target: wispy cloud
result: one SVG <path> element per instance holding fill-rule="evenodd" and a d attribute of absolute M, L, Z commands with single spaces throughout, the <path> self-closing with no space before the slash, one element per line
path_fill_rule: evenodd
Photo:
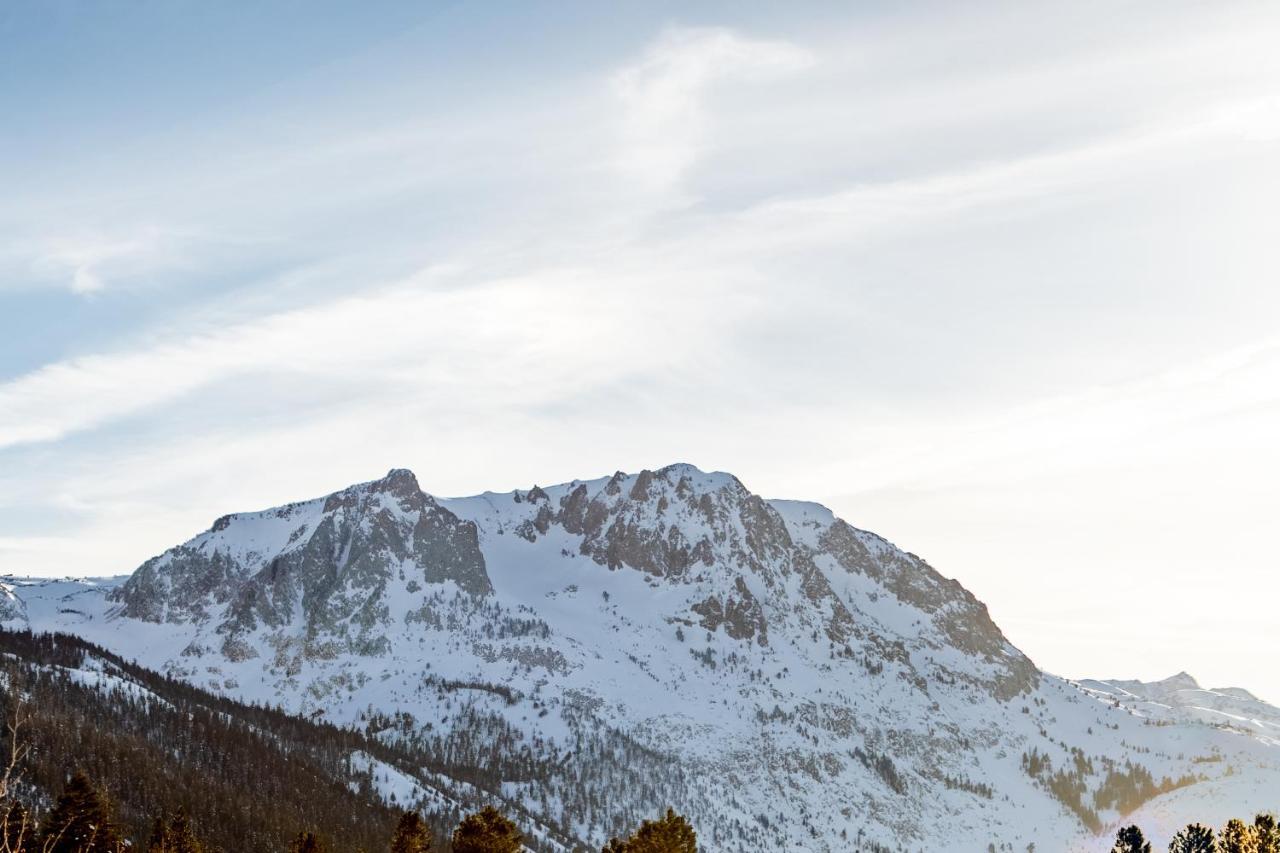
<path fill-rule="evenodd" d="M 583 269 L 546 270 L 498 280 L 450 283 L 450 268 L 431 268 L 409 279 L 364 294 L 216 328 L 186 328 L 181 336 L 50 364 L 0 386 L 0 448 L 35 442 L 48 442 L 159 406 L 210 384 L 236 378 L 249 383 L 284 374 L 303 382 L 330 383 L 343 395 L 347 379 L 389 395 L 466 396 L 502 402 L 503 406 L 538 405 L 644 366 L 678 362 L 707 339 L 671 334 L 700 326 L 704 334 L 730 318 L 705 286 L 689 288 L 677 278 L 662 282 L 631 280 L 634 274 L 623 270 Z M 680 311 L 680 322 L 664 321 L 666 311 Z M 627 316 L 625 326 L 613 321 Z"/>
<path fill-rule="evenodd" d="M 41 286 L 64 288 L 79 296 L 90 296 L 116 286 L 156 285 L 154 278 L 161 275 L 173 275 L 190 267 L 191 258 L 199 250 L 207 250 L 209 239 L 189 229 L 144 222 L 127 223 L 104 226 L 79 226 L 57 230 L 50 224 L 42 227 L 27 223 L 9 234 L 10 245 L 0 247 L 0 291 Z"/>
<path fill-rule="evenodd" d="M 816 58 L 803 47 L 784 41 L 753 39 L 723 28 L 669 29 L 648 50 L 641 60 L 614 73 L 612 83 L 623 106 L 621 150 L 616 163 L 621 172 L 643 189 L 655 193 L 673 192 L 687 169 L 695 162 L 712 119 L 706 101 L 714 86 L 735 82 L 751 84 L 794 73 L 812 65 Z"/>
<path fill-rule="evenodd" d="M 1255 507 L 1275 504 L 1278 462 L 1264 437 L 1280 427 L 1275 329 L 1277 126 L 1274 9 L 1232 3 L 1114 11 L 1067 7 L 839 10 L 774 29 L 763 15 L 727 10 L 721 25 L 681 27 L 640 14 L 645 32 L 571 34 L 543 51 L 436 50 L 431 27 L 406 35 L 406 51 L 298 74 L 283 90 L 180 110 L 161 132 L 93 139 L 96 156 L 29 175 L 0 199 L 0 352 L 19 355 L 0 385 L 0 570 L 124 570 L 223 512 L 316 494 L 395 465 L 415 465 L 428 489 L 461 492 L 682 460 L 738 471 L 757 490 L 782 496 L 842 495 L 840 508 L 930 554 L 1006 612 L 1039 613 L 1003 579 L 1033 563 L 1101 576 L 1143 561 L 1117 524 L 1088 544 L 1032 523 L 1036 506 L 1065 517 L 1126 518 L 1168 569 L 1213 555 L 1161 539 L 1162 514 L 1188 529 L 1209 513 L 1236 550 L 1265 547 Z M 1186 465 L 1221 488 L 1221 512 L 1183 487 L 1175 473 Z M 1089 490 L 1086 479 L 1116 481 L 1152 482 L 1159 497 Z M 440 75 L 439 55 L 481 57 L 465 76 Z M 55 520 L 24 531 L 17 512 Z"/>

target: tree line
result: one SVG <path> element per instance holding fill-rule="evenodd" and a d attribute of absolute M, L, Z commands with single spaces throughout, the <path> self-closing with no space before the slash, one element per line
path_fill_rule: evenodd
<path fill-rule="evenodd" d="M 10 724 L 10 759 L 0 780 L 0 853 L 129 853 L 133 848 L 118 825 L 109 800 L 82 772 L 74 773 L 43 820 L 37 820 L 12 793 L 21 783 L 18 767 L 27 749 L 18 740 L 19 727 Z M 524 853 L 526 841 L 514 821 L 491 805 L 463 818 L 448 840 L 447 849 L 455 853 Z M 657 820 L 646 820 L 627 838 L 612 838 L 602 849 L 602 853 L 698 853 L 696 833 L 686 819 L 670 808 Z M 184 809 L 167 818 L 155 817 L 145 853 L 212 853 L 212 848 L 202 841 Z M 430 853 L 437 848 L 430 826 L 417 811 L 403 811 L 384 849 L 391 853 Z M 301 830 L 288 847 L 288 853 L 339 853 L 319 832 Z"/>
<path fill-rule="evenodd" d="M 135 851 L 144 849 L 154 816 L 185 811 L 215 853 L 279 853 L 302 826 L 313 829 L 340 851 L 374 850 L 384 843 L 406 801 L 385 794 L 380 780 L 391 775 L 413 780 L 421 794 L 445 805 L 424 816 L 436 837 L 446 840 L 464 815 L 488 803 L 502 803 L 515 822 L 539 829 L 525 840 L 535 853 L 585 850 L 578 841 L 585 827 L 598 837 L 623 836 L 673 802 L 704 816 L 698 830 L 704 844 L 721 850 L 763 845 L 769 830 L 755 819 L 717 816 L 707 808 L 710 792 L 693 780 L 677 757 L 645 747 L 627 733 L 604 724 L 584 705 L 559 708 L 569 731 L 559 742 L 523 733 L 470 695 L 484 685 L 423 681 L 424 701 L 446 715 L 435 721 L 369 710 L 350 727 L 215 693 L 180 678 L 152 671 L 77 636 L 0 630 L 0 723 L 14 717 L 19 699 L 24 703 L 30 754 L 25 764 L 25 803 L 48 805 L 67 782 L 68 769 L 80 768 L 103 790 L 110 791 L 117 816 Z M 526 792 L 521 800 L 508 799 L 506 786 L 514 782 Z M 541 697 L 526 697 L 534 711 L 547 708 Z"/>
<path fill-rule="evenodd" d="M 1237 818 L 1230 819 L 1220 830 L 1198 823 L 1189 824 L 1174 835 L 1168 848 L 1169 853 L 1280 853 L 1280 824 L 1273 814 L 1258 814 L 1251 823 Z M 1138 826 L 1130 825 L 1119 830 L 1111 853 L 1152 853 L 1152 846 Z"/>

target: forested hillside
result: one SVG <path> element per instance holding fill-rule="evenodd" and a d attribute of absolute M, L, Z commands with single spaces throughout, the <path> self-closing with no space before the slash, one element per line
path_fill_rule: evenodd
<path fill-rule="evenodd" d="M 0 624 L 74 635 L 100 646 L 53 678 L 120 686 L 116 704 L 135 715 L 198 708 L 172 721 L 175 760 L 207 761 L 229 778 L 226 811 L 269 807 L 244 800 L 237 772 L 250 757 L 208 756 L 196 725 L 272 733 L 291 762 L 271 784 L 288 788 L 289 773 L 327 774 L 339 790 L 270 804 L 293 812 L 267 823 L 277 841 L 309 823 L 334 822 L 337 808 L 316 805 L 351 789 L 369 800 L 418 807 L 443 830 L 461 815 L 492 801 L 511 815 L 535 850 L 595 850 L 672 804 L 689 817 L 706 849 L 727 853 L 796 849 L 840 853 L 848 849 L 1093 850 L 1122 823 L 1141 822 L 1166 839 L 1190 817 L 1213 822 L 1274 807 L 1269 791 L 1280 790 L 1280 712 L 1242 692 L 1202 690 L 1182 677 L 1163 684 L 1070 681 L 1042 672 L 1003 636 L 980 601 L 921 559 L 811 503 L 763 499 L 732 475 L 676 466 L 471 498 L 436 498 L 405 469 L 304 502 L 218 517 L 207 530 L 143 563 L 128 579 L 41 580 L 10 578 L 0 584 Z M 384 836 L 392 814 L 374 809 L 343 818 L 352 844 Z M 120 792 L 137 833 L 166 795 L 143 782 L 143 792 Z M 118 728 L 135 739 L 154 729 L 126 717 Z M 124 657 L 176 681 L 139 673 Z"/>
<path fill-rule="evenodd" d="M 399 812 L 377 791 L 375 777 L 399 771 L 425 789 L 432 758 L 357 732 L 220 697 L 140 667 L 74 636 L 0 631 L 1 678 L 0 713 L 7 724 L 18 724 L 18 741 L 27 747 L 13 795 L 37 814 L 48 810 L 72 773 L 80 770 L 106 794 L 124 836 L 144 850 L 156 816 L 185 813 L 210 851 L 274 853 L 285 849 L 303 827 L 328 840 L 334 850 L 384 849 Z M 446 837 L 463 812 L 464 804 L 436 791 L 427 818 L 437 837 Z M 477 801 L 483 798 L 480 775 L 475 773 Z M 545 845 L 534 835 L 527 840 L 536 848 Z M 448 768 L 465 776 L 466 768 Z"/>

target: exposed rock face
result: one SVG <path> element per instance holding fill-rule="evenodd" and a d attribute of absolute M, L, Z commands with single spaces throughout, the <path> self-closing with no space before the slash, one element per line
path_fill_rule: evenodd
<path fill-rule="evenodd" d="M 1083 688 L 1042 673 L 1004 638 L 979 600 L 915 556 L 840 520 L 818 504 L 763 499 L 730 475 L 674 465 L 656 470 L 464 498 L 432 498 L 406 470 L 311 501 L 220 518 L 210 530 L 148 562 L 105 602 L 103 591 L 50 583 L 26 612 L 34 629 L 71 630 L 184 680 L 338 722 L 376 726 L 451 755 L 464 767 L 482 766 L 501 754 L 513 769 L 498 794 L 580 840 L 573 850 L 590 851 L 628 827 L 612 824 L 678 802 L 716 851 L 892 849 L 1079 849 L 1091 830 L 1054 792 L 1050 771 L 1083 767 L 1079 803 L 1095 803 L 1102 824 L 1125 817 L 1102 803 L 1115 775 L 1141 765 L 1159 779 L 1209 774 L 1225 785 L 1280 786 L 1280 765 L 1265 750 L 1280 749 L 1280 718 L 1246 693 L 1203 691 L 1187 676 L 1143 686 L 1119 682 Z"/>
<path fill-rule="evenodd" d="M 903 603 L 926 613 L 942 636 L 953 647 L 993 665 L 988 687 L 1005 700 L 1034 686 L 1038 676 L 1034 664 L 1011 646 L 990 618 L 985 606 L 954 580 L 945 579 L 922 560 L 897 549 L 876 535 L 855 529 L 817 505 L 776 503 L 806 508 L 806 520 L 789 522 L 773 504 L 749 491 L 732 475 L 710 475 L 684 464 L 630 476 L 619 471 L 602 484 L 578 483 L 546 490 L 536 487 L 523 497 L 523 518 L 515 533 L 532 543 L 558 529 L 579 538 L 578 552 L 611 569 L 634 569 L 669 583 L 708 588 L 708 594 L 690 606 L 692 621 L 713 632 L 723 627 L 731 638 L 767 644 L 771 621 L 807 632 L 816 628 L 838 647 L 856 640 L 875 646 L 878 653 L 903 658 L 905 654 L 856 617 L 858 602 L 841 597 L 832 589 L 846 573 L 864 576 Z"/>
<path fill-rule="evenodd" d="M 16 595 L 12 588 L 8 584 L 0 583 L 0 624 L 6 624 L 14 626 L 25 625 L 27 621 L 26 605 L 23 599 Z"/>
<path fill-rule="evenodd" d="M 998 679 L 998 695 L 1008 699 L 1036 683 L 1037 671 L 1033 663 L 1020 653 L 1010 654 L 1012 647 L 990 617 L 986 607 L 957 581 L 943 577 L 924 561 L 912 554 L 903 552 L 876 535 L 859 530 L 836 518 L 818 538 L 818 546 L 848 572 L 867 576 L 881 585 L 901 601 L 930 615 L 935 626 L 952 646 L 968 654 L 1003 663 L 1008 669 Z"/>
<path fill-rule="evenodd" d="M 735 580 L 734 593 L 725 596 L 723 600 L 718 596 L 710 596 L 702 602 L 693 605 L 691 609 L 702 617 L 700 624 L 709 631 L 717 631 L 723 625 L 728 636 L 741 640 L 755 638 L 762 645 L 767 645 L 767 623 L 760 605 L 740 577 Z"/>
<path fill-rule="evenodd" d="M 421 491 L 412 472 L 394 469 L 383 479 L 343 490 L 327 497 L 263 512 L 224 516 L 208 532 L 145 563 L 115 595 L 121 615 L 153 622 L 206 623 L 212 619 L 228 638 L 223 648 L 230 657 L 246 653 L 236 638 L 258 630 L 300 629 L 307 638 L 330 638 L 358 654 L 377 654 L 386 649 L 385 628 L 390 613 L 387 599 L 388 583 L 408 576 L 422 587 L 449 583 L 468 596 L 483 597 L 492 592 L 474 523 L 463 521 Z"/>
<path fill-rule="evenodd" d="M 421 488 L 411 471 L 394 470 L 380 480 L 347 488 L 321 499 L 219 518 L 208 532 L 145 563 L 116 594 L 122 615 L 148 621 L 215 625 L 224 654 L 233 659 L 256 654 L 244 638 L 260 630 L 304 636 L 309 654 L 324 648 L 375 656 L 387 650 L 386 630 L 394 621 L 392 587 L 407 581 L 409 595 L 420 599 L 441 584 L 478 599 L 493 593 L 481 543 L 482 527 L 493 533 L 507 529 L 528 543 L 568 537 L 577 553 L 610 570 L 638 571 L 658 582 L 689 590 L 688 609 L 669 618 L 766 647 L 772 630 L 823 636 L 834 648 L 856 645 L 909 666 L 907 648 L 875 624 L 873 600 L 836 592 L 854 575 L 929 617 L 942 641 L 989 664 L 980 685 L 1004 700 L 1035 685 L 1036 667 L 1008 643 L 980 603 L 957 582 L 943 578 L 923 561 L 841 521 L 817 505 L 765 501 L 731 475 L 705 473 L 685 464 L 660 469 L 508 495 L 501 512 L 464 520 Z M 431 623 L 430 608 L 420 601 L 410 607 L 416 618 Z"/>

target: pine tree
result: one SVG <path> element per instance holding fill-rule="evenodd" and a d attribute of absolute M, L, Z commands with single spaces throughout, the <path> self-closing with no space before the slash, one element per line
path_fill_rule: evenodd
<path fill-rule="evenodd" d="M 325 847 L 318 837 L 318 836 L 310 832 L 300 832 L 291 844 L 289 849 L 289 853 L 326 853 Z"/>
<path fill-rule="evenodd" d="M 511 821 L 491 806 L 487 806 L 479 812 L 468 816 L 461 823 L 453 834 L 452 845 L 454 853 L 519 853 L 523 850 L 522 835 Z"/>
<path fill-rule="evenodd" d="M 390 853 L 429 853 L 432 845 L 432 839 L 430 830 L 417 812 L 407 811 L 400 818 L 392 836 L 390 848 Z"/>
<path fill-rule="evenodd" d="M 108 806 L 85 775 L 78 771 L 68 783 L 45 822 L 42 833 L 41 850 L 50 853 L 115 853 L 124 847 L 113 823 Z"/>
<path fill-rule="evenodd" d="M 1151 853 L 1151 845 L 1146 840 L 1140 828 L 1134 825 L 1120 829 L 1111 853 Z"/>
<path fill-rule="evenodd" d="M 633 835 L 625 841 L 614 838 L 603 849 L 603 853 L 697 853 L 697 843 L 696 834 L 686 819 L 669 808 L 664 816 L 655 821 L 645 820 Z"/>
<path fill-rule="evenodd" d="M 1259 848 L 1257 832 L 1253 826 L 1249 825 L 1238 819 L 1230 819 L 1219 835 L 1218 844 L 1218 853 L 1258 853 Z"/>
<path fill-rule="evenodd" d="M 1216 847 L 1213 829 L 1197 823 L 1190 824 L 1176 834 L 1171 841 L 1169 848 L 1170 853 L 1215 853 Z"/>
<path fill-rule="evenodd" d="M 169 840 L 167 827 L 163 819 L 157 816 L 153 822 L 152 829 L 147 846 L 147 853 L 169 853 Z"/>
<path fill-rule="evenodd" d="M 168 846 L 165 853 L 203 853 L 203 846 L 196 837 L 185 809 L 180 809 L 171 821 L 168 830 Z"/>
<path fill-rule="evenodd" d="M 1254 827 L 1258 843 L 1258 853 L 1280 853 L 1280 825 L 1274 815 L 1267 813 L 1256 815 Z"/>

